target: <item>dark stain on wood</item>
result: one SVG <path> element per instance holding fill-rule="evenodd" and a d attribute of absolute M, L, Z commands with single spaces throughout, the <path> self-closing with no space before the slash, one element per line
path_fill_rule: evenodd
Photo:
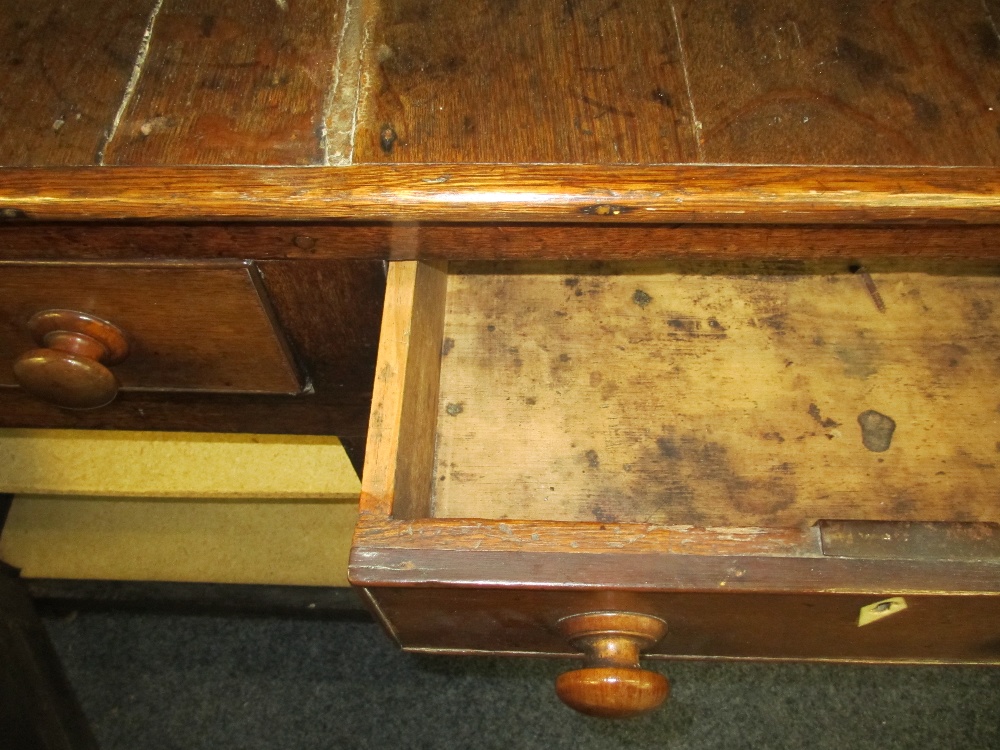
<path fill-rule="evenodd" d="M 380 129 L 379 140 L 380 147 L 385 154 L 391 154 L 394 146 L 398 138 L 398 136 L 394 128 L 390 125 L 386 124 Z"/>
<path fill-rule="evenodd" d="M 664 107 L 672 109 L 674 105 L 673 98 L 670 93 L 659 88 L 658 88 L 651 92 L 651 97 L 653 101 Z"/>
<path fill-rule="evenodd" d="M 636 289 L 631 300 L 642 309 L 652 302 L 652 297 L 647 293 L 640 289 Z"/>
<path fill-rule="evenodd" d="M 669 430 L 655 439 L 655 450 L 644 456 L 635 470 L 647 483 L 646 490 L 637 491 L 636 496 L 641 499 L 647 492 L 653 494 L 656 519 L 672 523 L 689 523 L 695 525 L 728 525 L 734 514 L 750 514 L 765 520 L 795 504 L 794 465 L 785 461 L 770 467 L 766 477 L 751 478 L 744 475 L 734 466 L 724 444 L 692 435 L 678 435 Z"/>
<path fill-rule="evenodd" d="M 464 403 L 461 402 L 457 403 L 451 403 L 447 404 L 446 409 L 446 413 L 450 416 L 456 416 L 460 414 L 464 411 Z"/>
<path fill-rule="evenodd" d="M 873 410 L 868 410 L 858 415 L 858 422 L 861 428 L 863 445 L 871 452 L 883 452 L 889 449 L 896 426 L 895 421 L 890 417 Z"/>
<path fill-rule="evenodd" d="M 992 60 L 996 60 L 1000 59 L 1000 39 L 995 28 L 987 21 L 974 23 L 971 29 L 972 36 L 975 40 L 975 46 L 980 56 L 986 59 Z"/>
<path fill-rule="evenodd" d="M 685 316 L 667 317 L 666 324 L 668 331 L 668 336 L 675 339 L 679 338 L 688 339 L 723 339 L 727 338 L 726 328 L 714 317 L 710 317 L 704 320 L 700 318 Z"/>
<path fill-rule="evenodd" d="M 890 64 L 885 56 L 871 49 L 867 48 L 850 38 L 842 37 L 837 40 L 835 51 L 836 56 L 849 66 L 862 84 L 870 84 L 877 83 L 890 75 L 901 72 L 901 68 Z"/>
<path fill-rule="evenodd" d="M 601 504 L 597 503 L 592 506 L 591 511 L 595 520 L 601 523 L 617 523 L 619 520 L 618 516 L 604 508 Z"/>
<path fill-rule="evenodd" d="M 446 337 L 443 341 L 442 346 L 442 350 L 441 352 L 442 356 L 447 356 L 453 348 L 455 344 L 454 338 Z"/>
<path fill-rule="evenodd" d="M 598 454 L 595 450 L 591 449 L 586 451 L 585 456 L 587 463 L 588 467 L 594 469 L 600 468 L 600 462 Z"/>
<path fill-rule="evenodd" d="M 840 426 L 840 423 L 830 418 L 823 418 L 819 408 L 815 403 L 811 403 L 808 408 L 809 415 L 821 426 L 827 429 L 834 428 Z"/>

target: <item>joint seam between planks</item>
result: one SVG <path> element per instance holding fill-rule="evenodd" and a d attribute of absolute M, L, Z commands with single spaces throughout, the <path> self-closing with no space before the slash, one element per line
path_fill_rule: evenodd
<path fill-rule="evenodd" d="M 331 166 L 329 138 L 329 119 L 336 100 L 340 85 L 344 43 L 347 35 L 348 28 L 351 22 L 352 1 L 347 0 L 344 9 L 344 17 L 339 36 L 337 52 L 334 64 L 333 77 L 330 88 L 325 99 L 323 110 L 323 119 L 321 131 L 321 145 L 323 156 L 323 161 L 326 166 Z"/>
<path fill-rule="evenodd" d="M 123 95 L 122 100 L 104 140 L 98 151 L 97 162 L 99 166 L 105 166 L 105 154 L 116 135 L 121 121 L 135 94 L 148 54 L 155 24 L 165 0 L 157 0 L 156 4 L 151 12 L 139 49 L 135 64 Z"/>
<path fill-rule="evenodd" d="M 672 1 L 670 7 L 677 40 L 686 90 L 692 121 L 692 133 L 694 137 L 696 153 L 698 162 L 704 162 L 704 158 L 701 139 L 702 123 L 698 120 L 695 109 L 686 52 L 684 46 L 681 28 L 675 5 Z"/>
<path fill-rule="evenodd" d="M 364 54 L 370 42 L 371 36 L 371 28 L 370 24 L 366 22 L 364 27 L 364 31 L 359 53 L 358 66 L 358 70 L 356 82 L 356 98 L 349 135 L 349 152 L 347 158 L 347 164 L 353 164 L 358 119 L 361 102 L 361 84 L 363 76 L 364 66 Z"/>
<path fill-rule="evenodd" d="M 357 112 L 360 102 L 361 63 L 364 53 L 364 45 L 368 42 L 367 33 L 362 43 L 355 45 L 359 25 L 364 24 L 364 14 L 361 0 L 347 0 L 344 9 L 344 19 L 339 36 L 332 82 L 324 102 L 321 135 L 321 147 L 323 164 L 327 166 L 348 166 L 353 163 L 354 137 L 358 116 Z M 330 129 L 341 121 L 345 105 L 345 98 L 350 99 L 351 121 L 348 128 Z M 337 139 L 339 148 L 331 154 L 331 135 L 346 136 L 346 144 L 341 137 Z M 351 72 L 351 65 L 356 65 L 358 69 L 352 88 L 347 82 Z M 345 54 L 344 46 L 350 46 L 352 50 Z M 339 118 L 334 114 L 338 109 L 340 113 Z M 345 60 L 349 61 L 345 71 Z"/>

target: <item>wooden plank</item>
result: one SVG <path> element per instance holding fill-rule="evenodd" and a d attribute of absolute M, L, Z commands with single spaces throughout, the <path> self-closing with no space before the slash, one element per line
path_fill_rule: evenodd
<path fill-rule="evenodd" d="M 610 525 L 592 521 L 561 522 L 557 521 L 508 519 L 501 521 L 479 518 L 470 519 L 428 518 L 397 520 L 391 517 L 391 504 L 383 500 L 376 509 L 384 515 L 380 517 L 374 513 L 361 519 L 356 536 L 359 558 L 382 549 L 392 549 L 399 554 L 433 551 L 466 551 L 470 550 L 520 554 L 528 552 L 543 554 L 566 552 L 570 554 L 623 554 L 702 555 L 817 558 L 823 555 L 817 528 L 795 528 L 733 527 L 701 528 L 685 525 L 633 524 L 625 523 Z"/>
<path fill-rule="evenodd" d="M 392 265 L 386 289 L 386 303 L 383 317 L 366 461 L 361 494 L 361 512 L 408 518 L 424 517 L 429 513 L 431 480 L 435 447 L 436 412 L 447 276 L 445 264 L 405 262 Z"/>
<path fill-rule="evenodd" d="M 692 110 L 697 113 L 701 157 L 707 162 L 825 164 L 998 165 L 1000 158 L 997 130 L 1000 125 L 1000 40 L 994 20 L 982 0 L 879 2 L 856 0 L 828 3 L 805 0 L 684 0 L 676 4 L 688 65 Z"/>
<path fill-rule="evenodd" d="M 95 165 L 128 86 L 156 0 L 100 0 L 73 2 L 3 0 L 0 4 L 0 164 L 14 166 Z"/>
<path fill-rule="evenodd" d="M 1000 345 L 1000 284 L 996 277 L 929 275 L 912 273 L 805 275 L 769 272 L 737 276 L 725 268 L 693 269 L 689 266 L 596 264 L 516 266 L 475 264 L 451 266 L 441 376 L 434 516 L 455 518 L 536 519 L 728 526 L 806 526 L 818 520 L 998 521 L 998 496 L 996 348 Z"/>
<path fill-rule="evenodd" d="M 325 162 L 324 138 L 327 96 L 333 84 L 344 20 L 344 1 L 298 0 L 291 2 L 256 0 L 235 4 L 220 0 L 166 0 L 156 20 L 156 27 L 135 91 L 106 150 L 104 163 L 138 165 L 175 164 L 321 164 Z"/>
<path fill-rule="evenodd" d="M 668 1 L 662 0 L 622 3 L 588 0 L 555 3 L 544 0 L 524 0 L 520 2 L 392 0 L 381 4 L 364 62 L 365 92 L 359 106 L 356 162 L 494 162 L 641 163 L 692 161 L 695 155 L 677 35 Z"/>
<path fill-rule="evenodd" d="M 325 260 L 485 260 L 572 259 L 635 260 L 658 258 L 695 258 L 730 261 L 737 264 L 757 255 L 789 264 L 819 257 L 842 269 L 852 262 L 864 261 L 871 269 L 883 268 L 889 263 L 907 263 L 912 270 L 932 270 L 969 260 L 969 272 L 990 273 L 997 258 L 997 228 L 988 225 L 884 226 L 793 226 L 666 224 L 512 224 L 424 223 L 405 225 L 382 223 L 336 222 L 298 224 L 263 222 L 222 224 L 128 223 L 21 223 L 0 223 L 0 257 L 10 259 L 62 260 L 66 259 L 115 260 L 141 259 L 163 252 L 174 258 L 245 258 L 248 246 L 265 269 L 269 259 L 311 260 L 318 264 Z M 309 293 L 313 285 L 304 283 L 297 293 Z M 347 272 L 342 271 L 324 283 L 334 283 Z"/>
<path fill-rule="evenodd" d="M 145 219 L 210 221 L 232 219 L 393 221 L 663 224 L 675 222 L 758 224 L 965 223 L 995 224 L 1000 221 L 1000 177 L 994 168 L 797 168 L 757 166 L 623 167 L 582 168 L 559 165 L 521 166 L 429 165 L 368 165 L 313 169 L 208 167 L 198 168 L 0 170 L 0 220 Z"/>
<path fill-rule="evenodd" d="M 869 662 L 1000 663 L 1000 645 L 996 640 L 995 623 L 1000 611 L 1000 596 L 907 596 L 908 609 L 864 628 L 857 625 L 859 608 L 878 599 L 870 595 L 782 595 L 715 593 L 647 593 L 574 591 L 502 590 L 487 588 L 459 590 L 427 586 L 407 589 L 368 589 L 404 647 L 408 650 L 455 653 L 527 653 L 578 656 L 560 635 L 556 624 L 562 617 L 596 610 L 615 609 L 659 615 L 669 624 L 666 637 L 649 651 L 648 658 L 687 658 L 814 659 Z"/>
<path fill-rule="evenodd" d="M 471 536 L 462 550 L 438 549 L 432 544 L 422 548 L 409 548 L 405 537 L 397 537 L 398 546 L 368 547 L 356 535 L 348 576 L 354 585 L 381 587 L 533 588 L 553 590 L 574 588 L 611 596 L 630 591 L 716 592 L 723 593 L 862 593 L 877 600 L 896 595 L 935 594 L 972 595 L 998 595 L 998 566 L 994 563 L 939 561 L 873 560 L 826 557 L 816 558 L 793 555 L 760 557 L 738 550 L 733 554 L 630 553 L 620 549 L 596 553 L 578 552 L 567 544 L 562 551 L 536 551 L 529 546 L 499 551 L 476 549 Z M 481 525 L 499 528 L 500 524 L 481 521 Z"/>

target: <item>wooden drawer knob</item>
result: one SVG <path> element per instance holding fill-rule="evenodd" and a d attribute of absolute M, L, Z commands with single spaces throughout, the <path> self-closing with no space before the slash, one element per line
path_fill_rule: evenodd
<path fill-rule="evenodd" d="M 560 629 L 574 647 L 586 654 L 586 667 L 561 674 L 556 681 L 556 692 L 560 699 L 570 707 L 587 715 L 606 718 L 626 718 L 649 712 L 662 704 L 669 694 L 669 681 L 661 674 L 639 668 L 639 652 L 656 644 L 667 632 L 666 622 L 654 617 L 635 613 L 595 612 L 568 617 L 559 622 Z"/>
<path fill-rule="evenodd" d="M 119 387 L 117 378 L 107 367 L 125 359 L 128 353 L 128 344 L 124 334 L 112 324 L 84 313 L 66 310 L 47 310 L 36 314 L 27 322 L 28 330 L 40 347 L 25 353 L 16 360 L 13 367 L 15 377 L 22 388 L 41 400 L 67 409 L 91 409 L 106 405 L 116 398 Z"/>

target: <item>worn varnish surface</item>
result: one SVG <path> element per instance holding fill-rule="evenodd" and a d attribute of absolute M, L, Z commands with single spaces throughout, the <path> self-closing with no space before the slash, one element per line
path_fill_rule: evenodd
<path fill-rule="evenodd" d="M 11 166 L 83 165 L 96 163 L 106 140 L 132 74 L 146 27 L 156 0 L 99 0 L 63 3 L 4 0 L 0 4 L 0 165 Z"/>
<path fill-rule="evenodd" d="M 165 0 L 155 20 L 153 32 L 137 85 L 105 154 L 106 164 L 320 164 L 324 162 L 325 100 L 336 72 L 339 34 L 343 21 L 343 3 L 318 0 L 283 2 L 256 0 L 234 4 L 219 0 Z"/>
<path fill-rule="evenodd" d="M 815 3 L 798 0 L 694 0 L 630 2 L 518 0 L 504 3 L 426 2 L 422 0 L 383 1 L 365 61 L 366 95 L 360 106 L 357 159 L 364 161 L 430 162 L 434 161 L 631 163 L 698 162 L 825 164 L 996 164 L 1000 158 L 998 95 L 1000 44 L 993 9 L 979 0 Z"/>
<path fill-rule="evenodd" d="M 360 104 L 356 159 L 362 161 L 429 162 L 567 162 L 571 163 L 682 162 L 697 160 L 686 101 L 683 61 L 669 2 L 609 3 L 602 0 L 488 2 L 388 0 L 382 3 L 365 60 L 366 95 Z"/>
<path fill-rule="evenodd" d="M 1000 46 L 996 3 L 982 0 L 894 0 L 817 3 L 806 0 L 638 0 L 634 2 L 511 0 L 507 2 L 402 0 L 351 2 L 254 0 L 236 5 L 218 0 L 103 0 L 65 5 L 50 1 L 29 5 L 7 1 L 0 30 L 5 55 L 0 63 L 0 163 L 7 166 L 177 164 L 345 165 L 364 162 L 634 164 L 688 163 L 902 165 L 996 165 L 1000 159 Z"/>
<path fill-rule="evenodd" d="M 877 0 L 849 0 L 830 3 L 795 0 L 683 0 L 676 5 L 688 60 L 692 110 L 696 111 L 701 159 L 711 162 L 854 164 L 997 164 L 1000 159 L 1000 40 L 993 11 L 981 0 Z"/>
<path fill-rule="evenodd" d="M 243 164 L 316 165 L 350 158 L 351 133 L 344 131 L 342 110 L 356 108 L 359 42 L 349 26 L 344 2 L 256 0 L 238 4 L 184 0 L 101 0 L 91 3 L 5 3 L 0 35 L 5 51 L 0 66 L 0 164 L 7 166 L 179 164 Z"/>
<path fill-rule="evenodd" d="M 996 475 L 1000 450 L 996 349 L 1000 338 L 1000 287 L 994 277 L 899 272 L 867 275 L 865 271 L 800 275 L 751 266 L 735 277 L 731 267 L 578 264 L 563 266 L 452 265 L 444 333 L 434 495 L 435 516 L 684 524 L 700 526 L 789 526 L 827 519 L 997 521 Z M 871 409 L 895 422 L 887 451 L 867 449 L 859 416 Z"/>

